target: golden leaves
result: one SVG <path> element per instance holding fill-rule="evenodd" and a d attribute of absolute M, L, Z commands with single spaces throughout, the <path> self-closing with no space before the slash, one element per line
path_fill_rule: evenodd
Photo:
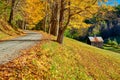
<path fill-rule="evenodd" d="M 0 66 L 0 80 L 37 80 L 41 79 L 44 80 L 45 77 L 47 73 L 49 73 L 48 71 L 50 67 L 50 59 L 47 53 L 49 51 L 47 50 L 41 50 L 41 44 L 37 44 L 37 45 L 27 50 L 20 51 L 22 52 L 21 56 L 6 64 Z M 45 37 L 48 38 L 48 36 Z M 42 34 L 44 35 L 43 32 Z M 42 43 L 44 43 L 43 41 Z"/>
<path fill-rule="evenodd" d="M 93 0 L 77 0 L 75 1 L 71 0 L 71 5 L 70 6 L 71 10 L 71 14 L 75 14 L 74 15 L 71 19 L 70 25 L 73 27 L 78 28 L 83 28 L 81 27 L 85 28 L 90 26 L 90 25 L 83 22 L 86 18 L 91 18 L 93 14 L 97 12 L 98 10 L 97 0 L 96 2 Z M 80 13 L 77 13 L 78 12 Z"/>
<path fill-rule="evenodd" d="M 39 0 L 26 0 L 26 4 L 24 8 L 24 10 L 26 14 L 25 19 L 26 17 L 27 22 L 30 24 L 35 24 L 39 22 L 39 21 L 43 19 L 44 15 L 44 3 Z"/>

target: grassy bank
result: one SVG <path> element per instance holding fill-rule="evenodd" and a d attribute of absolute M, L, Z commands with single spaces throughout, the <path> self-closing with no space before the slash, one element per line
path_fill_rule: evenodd
<path fill-rule="evenodd" d="M 65 41 L 66 42 L 62 45 L 56 44 L 58 43 L 52 42 L 52 41 L 43 45 L 43 49 L 49 51 L 46 53 L 51 53 L 51 63 L 52 63 L 50 67 L 50 72 L 49 79 L 65 80 L 95 80 L 93 79 L 102 80 L 106 80 L 110 79 L 115 80 L 119 80 L 120 78 L 119 74 L 120 66 L 120 56 L 119 54 L 104 50 L 93 47 L 90 46 L 80 42 L 78 42 L 74 40 L 66 38 Z"/>
<path fill-rule="evenodd" d="M 34 47 L 30 49 L 23 51 L 22 52 L 21 56 L 10 62 L 0 66 L 0 78 L 3 79 L 7 79 L 16 80 L 14 79 L 21 80 L 96 80 L 119 80 L 120 78 L 119 73 L 120 75 L 120 54 L 113 52 L 96 48 L 88 45 L 69 38 L 65 38 L 63 46 L 59 44 L 53 40 L 47 40 L 51 38 L 46 34 L 42 34 L 48 38 L 45 38 L 39 43 Z"/>
<path fill-rule="evenodd" d="M 11 27 L 7 22 L 1 19 L 0 20 L 0 40 L 4 40 L 13 38 L 18 36 L 23 35 L 23 33 L 20 29 L 16 30 Z"/>
<path fill-rule="evenodd" d="M 115 52 L 120 53 L 120 46 L 119 45 L 115 46 L 111 45 L 113 46 L 109 45 L 107 45 L 107 44 L 103 46 L 103 49 L 108 50 Z"/>

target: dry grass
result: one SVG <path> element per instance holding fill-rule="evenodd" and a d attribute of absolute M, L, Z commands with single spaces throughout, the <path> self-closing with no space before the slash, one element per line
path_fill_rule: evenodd
<path fill-rule="evenodd" d="M 13 29 L 8 23 L 1 19 L 0 20 L 0 40 L 2 40 L 11 39 L 21 35 L 24 35 L 22 31 L 20 29 L 16 30 Z"/>

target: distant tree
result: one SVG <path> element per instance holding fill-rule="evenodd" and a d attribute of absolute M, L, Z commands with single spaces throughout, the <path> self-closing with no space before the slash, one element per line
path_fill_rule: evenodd
<path fill-rule="evenodd" d="M 120 5 L 119 5 L 115 7 L 117 16 L 120 17 Z"/>
<path fill-rule="evenodd" d="M 116 25 L 112 28 L 113 32 L 113 35 L 116 36 L 120 36 L 120 25 Z"/>

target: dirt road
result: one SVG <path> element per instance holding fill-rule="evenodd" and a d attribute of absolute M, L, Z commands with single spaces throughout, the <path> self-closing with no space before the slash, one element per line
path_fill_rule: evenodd
<path fill-rule="evenodd" d="M 10 40 L 4 41 L 5 42 L 0 42 L 0 64 L 3 64 L 10 61 L 18 56 L 19 56 L 21 50 L 26 49 L 33 46 L 34 45 L 39 41 L 41 40 L 42 36 L 42 35 L 36 32 L 29 31 L 25 31 L 27 35 L 20 37 Z"/>

